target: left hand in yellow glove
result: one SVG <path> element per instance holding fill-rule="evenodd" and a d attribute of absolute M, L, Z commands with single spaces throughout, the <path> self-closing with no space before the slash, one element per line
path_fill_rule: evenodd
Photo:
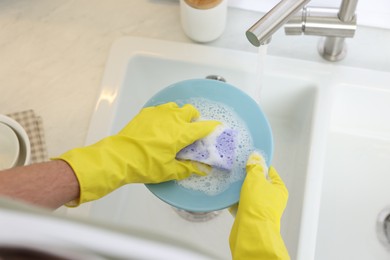
<path fill-rule="evenodd" d="M 171 180 L 178 180 L 186 178 L 193 173 L 204 174 L 192 161 L 180 161 L 175 158 L 177 153 L 183 148 L 211 133 L 219 123 L 215 121 L 192 121 L 200 116 L 196 108 L 190 105 L 185 105 L 181 108 L 175 103 L 171 102 L 160 106 L 144 108 L 134 119 L 117 134 L 106 138 L 90 146 L 71 150 L 55 159 L 60 159 L 65 161 L 71 166 L 77 177 L 80 187 L 80 198 L 67 204 L 69 206 L 76 206 L 82 203 L 98 199 L 127 183 L 158 183 Z"/>
<path fill-rule="evenodd" d="M 278 259 L 282 260 L 290 259 L 282 238 L 280 232 L 280 220 L 287 203 L 288 197 L 288 192 L 283 182 L 274 168 L 270 167 L 268 174 L 270 180 L 266 179 L 264 158 L 259 154 L 255 152 L 249 156 L 246 168 L 247 174 L 241 189 L 240 198 L 237 212 L 230 236 L 230 245 L 232 256 L 234 260 L 241 259 L 246 260 L 257 259 L 271 260 Z"/>

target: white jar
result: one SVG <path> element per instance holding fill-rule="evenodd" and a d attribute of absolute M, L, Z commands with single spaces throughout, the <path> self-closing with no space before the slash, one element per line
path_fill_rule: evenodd
<path fill-rule="evenodd" d="M 226 23 L 227 9 L 227 0 L 180 0 L 180 5 L 181 21 L 182 27 L 187 36 L 195 41 L 200 42 L 209 42 L 214 40 L 221 36 L 225 28 Z"/>

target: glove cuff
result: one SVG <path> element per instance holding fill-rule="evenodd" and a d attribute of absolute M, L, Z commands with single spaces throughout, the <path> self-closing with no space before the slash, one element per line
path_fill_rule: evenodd
<path fill-rule="evenodd" d="M 122 158 L 122 157 L 127 155 L 130 159 L 132 155 L 125 152 L 120 149 L 112 149 L 109 147 L 116 147 L 111 144 L 116 141 L 114 137 L 107 137 L 99 142 L 90 146 L 73 149 L 65 153 L 58 157 L 50 158 L 53 160 L 62 160 L 68 163 L 73 170 L 78 180 L 80 188 L 80 197 L 77 199 L 67 203 L 66 206 L 71 207 L 75 207 L 86 202 L 96 200 L 104 196 L 125 184 L 133 181 L 128 180 L 129 176 L 134 176 L 133 172 L 135 168 L 127 159 L 126 164 Z M 108 141 L 111 145 L 107 145 Z"/>

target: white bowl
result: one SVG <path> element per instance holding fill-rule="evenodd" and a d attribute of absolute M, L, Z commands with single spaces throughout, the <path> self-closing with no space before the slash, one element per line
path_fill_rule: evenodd
<path fill-rule="evenodd" d="M 18 160 L 19 156 L 20 147 L 18 138 L 16 134 L 12 128 L 5 124 L 0 122 L 0 170 L 11 168 L 15 166 Z"/>
<path fill-rule="evenodd" d="M 31 147 L 29 138 L 25 130 L 18 122 L 11 118 L 7 116 L 0 114 L 0 123 L 4 124 L 8 126 L 13 130 L 16 135 L 18 139 L 19 145 L 19 154 L 16 163 L 11 167 L 16 166 L 21 166 L 26 165 L 30 162 L 31 152 Z"/>

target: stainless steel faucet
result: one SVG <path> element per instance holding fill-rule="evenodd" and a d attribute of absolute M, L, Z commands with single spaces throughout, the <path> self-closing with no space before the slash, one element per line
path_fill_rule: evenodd
<path fill-rule="evenodd" d="M 312 7 L 305 7 L 310 0 L 282 0 L 250 28 L 247 30 L 246 35 L 248 39 L 254 46 L 258 46 L 269 43 L 273 34 L 281 27 L 285 24 L 285 33 L 288 35 L 299 35 L 303 34 L 307 35 L 326 36 L 320 42 L 319 47 L 319 51 L 323 58 L 330 61 L 338 61 L 344 58 L 346 54 L 345 38 L 349 38 L 354 36 L 356 29 L 356 17 L 355 12 L 357 5 L 357 0 L 343 0 L 339 9 L 332 8 Z"/>

